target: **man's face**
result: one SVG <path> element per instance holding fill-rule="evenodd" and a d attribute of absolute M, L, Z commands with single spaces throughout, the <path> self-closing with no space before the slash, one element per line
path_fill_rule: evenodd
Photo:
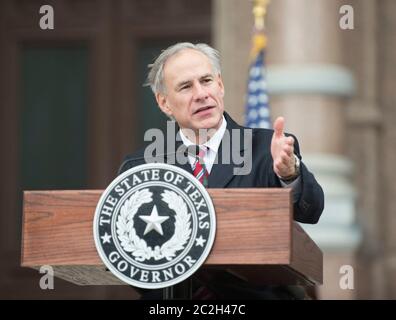
<path fill-rule="evenodd" d="M 193 129 L 196 133 L 199 129 L 217 129 L 220 127 L 222 116 L 224 109 L 223 99 L 224 95 L 224 87 L 220 75 L 216 75 L 208 58 L 201 52 L 191 49 L 184 49 L 168 59 L 165 64 L 163 72 L 166 91 L 165 95 L 158 93 L 156 97 L 161 110 L 169 116 L 173 116 L 181 128 Z"/>

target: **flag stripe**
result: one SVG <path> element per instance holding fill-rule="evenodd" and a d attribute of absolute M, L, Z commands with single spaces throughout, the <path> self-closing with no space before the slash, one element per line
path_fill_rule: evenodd
<path fill-rule="evenodd" d="M 245 112 L 245 122 L 246 126 L 254 128 L 270 128 L 271 126 L 268 94 L 267 91 L 267 85 L 265 71 L 265 49 L 264 45 L 256 52 L 258 52 L 253 61 L 250 67 L 247 89 L 247 98 Z"/>

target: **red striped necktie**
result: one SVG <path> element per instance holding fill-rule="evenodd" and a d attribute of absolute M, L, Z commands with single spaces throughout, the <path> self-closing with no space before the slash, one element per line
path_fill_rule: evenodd
<path fill-rule="evenodd" d="M 208 186 L 208 173 L 204 161 L 204 157 L 207 151 L 207 147 L 203 146 L 202 148 L 199 148 L 199 152 L 193 165 L 193 175 L 202 183 L 205 188 Z M 217 298 L 216 294 L 209 289 L 206 285 L 201 285 L 195 289 L 192 298 L 195 300 L 204 300 L 215 299 Z M 196 286 L 199 283 L 195 283 Z"/>
<path fill-rule="evenodd" d="M 204 187 L 208 187 L 208 174 L 204 161 L 204 157 L 206 153 L 206 147 L 202 147 L 204 148 L 199 148 L 199 152 L 194 164 L 193 165 L 193 175 L 202 183 Z"/>

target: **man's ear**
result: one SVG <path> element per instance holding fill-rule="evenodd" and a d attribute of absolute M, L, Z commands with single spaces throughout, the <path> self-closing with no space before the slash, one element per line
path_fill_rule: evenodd
<path fill-rule="evenodd" d="M 155 95 L 157 103 L 162 112 L 169 116 L 172 116 L 172 112 L 170 108 L 168 106 L 167 100 L 167 96 L 164 94 L 160 93 L 156 93 L 156 95 Z"/>

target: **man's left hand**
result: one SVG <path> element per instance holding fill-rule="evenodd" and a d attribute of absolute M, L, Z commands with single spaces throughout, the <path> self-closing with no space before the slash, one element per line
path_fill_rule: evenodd
<path fill-rule="evenodd" d="M 278 117 L 274 123 L 274 132 L 271 143 L 271 152 L 273 160 L 273 169 L 276 174 L 281 178 L 288 178 L 296 174 L 295 164 L 294 149 L 294 137 L 286 137 L 284 134 L 284 117 Z"/>

